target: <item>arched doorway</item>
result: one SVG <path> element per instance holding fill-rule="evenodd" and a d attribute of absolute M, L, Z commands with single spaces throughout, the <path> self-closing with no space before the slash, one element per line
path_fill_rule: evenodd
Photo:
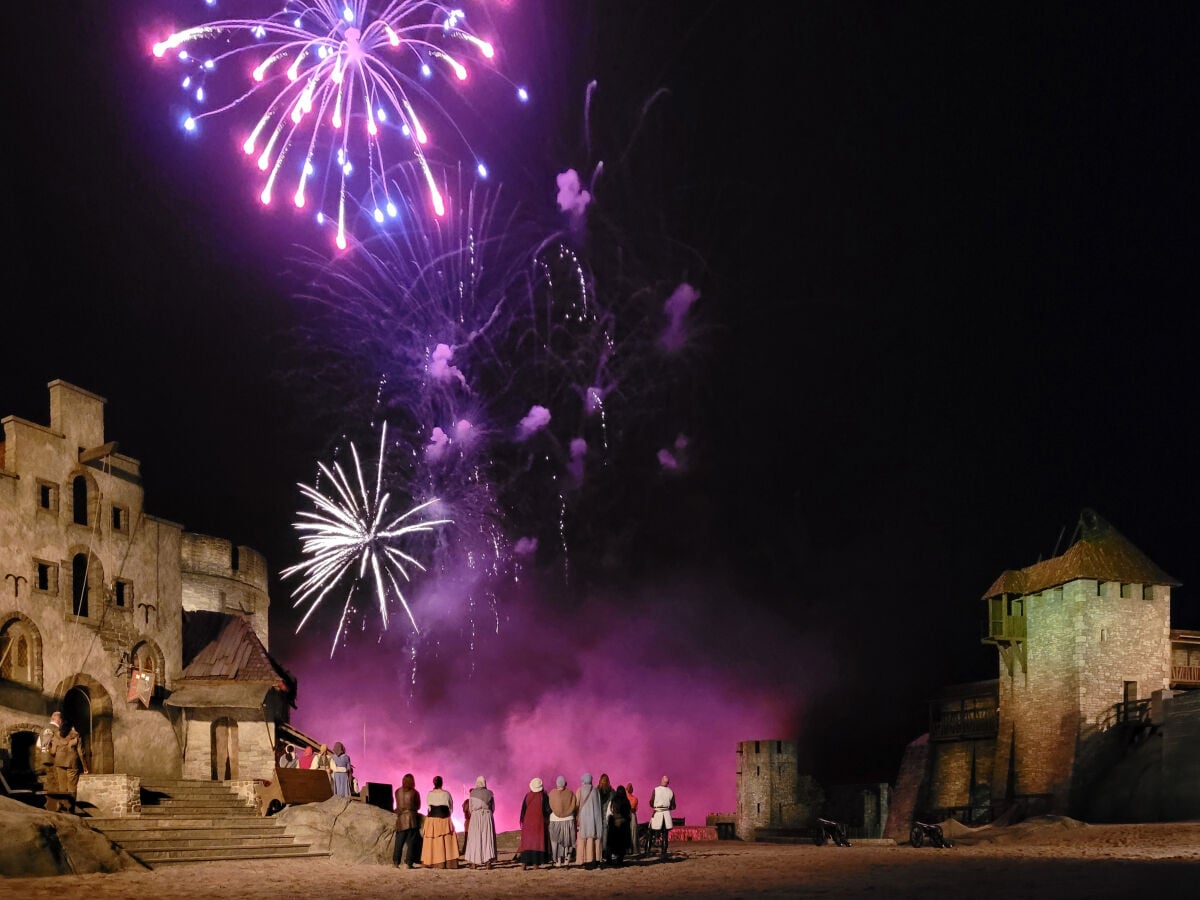
<path fill-rule="evenodd" d="M 238 737 L 237 733 L 238 725 L 235 719 L 223 717 L 213 721 L 211 732 L 211 769 L 213 779 L 219 781 L 238 780 Z"/>
<path fill-rule="evenodd" d="M 8 762 L 6 766 L 6 776 L 12 788 L 39 788 L 37 769 L 38 763 L 36 745 L 39 733 L 32 725 L 20 725 L 10 732 L 8 739 Z"/>
<path fill-rule="evenodd" d="M 113 713 L 111 696 L 98 682 L 86 675 L 78 674 L 64 684 L 65 690 L 59 707 L 65 721 L 74 726 L 81 736 L 84 760 L 89 772 L 93 774 L 111 774 L 115 772 L 112 736 L 112 717 Z"/>

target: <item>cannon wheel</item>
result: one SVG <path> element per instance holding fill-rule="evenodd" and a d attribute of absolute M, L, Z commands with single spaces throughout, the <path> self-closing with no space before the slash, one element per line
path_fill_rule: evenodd
<path fill-rule="evenodd" d="M 823 828 L 819 828 L 813 838 L 813 841 L 816 846 L 824 846 L 826 843 L 826 835 Z"/>
<path fill-rule="evenodd" d="M 924 832 L 920 827 L 914 825 L 910 832 L 910 844 L 915 848 L 920 848 L 924 841 Z"/>

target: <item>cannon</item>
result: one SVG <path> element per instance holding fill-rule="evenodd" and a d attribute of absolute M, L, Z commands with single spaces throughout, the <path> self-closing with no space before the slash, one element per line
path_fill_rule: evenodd
<path fill-rule="evenodd" d="M 927 843 L 936 848 L 949 848 L 954 845 L 946 838 L 940 825 L 920 822 L 918 821 L 913 823 L 910 833 L 910 840 L 911 846 L 918 848 Z"/>
<path fill-rule="evenodd" d="M 847 836 L 847 830 L 844 824 L 824 818 L 818 818 L 813 841 L 818 846 L 823 846 L 831 839 L 836 846 L 852 846 Z"/>

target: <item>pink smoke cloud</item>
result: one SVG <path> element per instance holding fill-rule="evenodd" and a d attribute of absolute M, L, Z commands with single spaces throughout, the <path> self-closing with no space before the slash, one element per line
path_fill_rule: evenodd
<path fill-rule="evenodd" d="M 682 348 L 687 338 L 687 332 L 685 319 L 691 307 L 700 297 L 700 293 L 687 283 L 681 283 L 664 303 L 664 309 L 668 322 L 660 337 L 660 345 L 669 352 L 675 352 Z"/>
<path fill-rule="evenodd" d="M 526 577 L 488 611 L 446 610 L 447 595 L 438 596 L 439 609 L 426 614 L 423 598 L 416 605 L 420 639 L 394 625 L 385 635 L 355 634 L 353 651 L 328 658 L 326 639 L 317 635 L 283 661 L 300 681 L 295 726 L 321 742 L 343 741 L 362 780 L 398 785 L 403 774 L 412 771 L 424 796 L 434 775 L 442 775 L 455 801 L 454 820 L 461 829 L 461 803 L 479 774 L 496 793 L 498 829 L 516 830 L 520 802 L 532 776 L 551 784 L 560 773 L 574 789 L 585 772 L 633 785 L 642 798 L 667 773 L 679 797 L 679 815 L 700 824 L 708 813 L 735 811 L 736 747 L 739 741 L 796 737 L 808 698 L 821 692 L 823 673 L 833 670 L 828 643 L 816 637 L 803 641 L 715 578 L 699 578 L 678 584 L 655 584 L 609 596 L 582 596 L 576 588 L 547 590 Z"/>

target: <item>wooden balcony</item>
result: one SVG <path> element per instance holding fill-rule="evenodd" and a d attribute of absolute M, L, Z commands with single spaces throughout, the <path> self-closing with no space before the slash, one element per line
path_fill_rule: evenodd
<path fill-rule="evenodd" d="M 1024 641 L 1026 637 L 1026 620 L 1024 616 L 1000 616 L 1002 617 L 989 619 L 986 633 L 982 639 L 984 643 L 1011 643 L 1017 641 Z"/>
<path fill-rule="evenodd" d="M 1189 688 L 1200 687 L 1200 665 L 1171 666 L 1171 684 L 1176 687 Z"/>

